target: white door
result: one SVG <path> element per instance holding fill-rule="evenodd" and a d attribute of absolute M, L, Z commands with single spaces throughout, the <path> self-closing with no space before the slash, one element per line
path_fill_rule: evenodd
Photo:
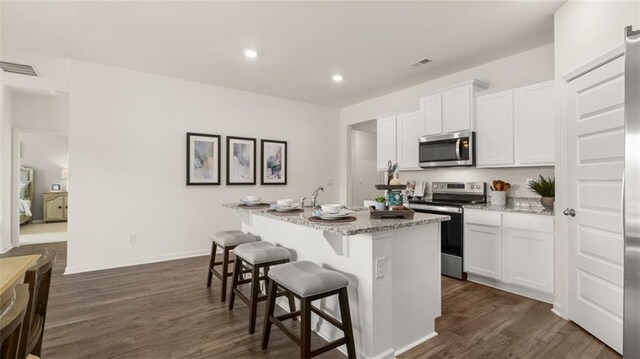
<path fill-rule="evenodd" d="M 423 132 L 423 121 L 418 111 L 397 115 L 397 157 L 398 165 L 400 170 L 421 170 L 418 164 L 419 160 L 419 138 Z"/>
<path fill-rule="evenodd" d="M 436 135 L 442 133 L 442 93 L 438 93 L 429 96 L 423 97 L 420 100 L 421 117 L 423 117 L 424 125 L 424 129 L 422 135 Z"/>
<path fill-rule="evenodd" d="M 472 119 L 471 105 L 472 97 L 471 99 L 472 85 L 468 85 L 449 90 L 443 93 L 443 132 L 447 133 L 463 131 L 471 129 L 471 117 Z"/>
<path fill-rule="evenodd" d="M 554 84 L 552 80 L 544 82 L 520 87 L 514 90 L 515 109 L 514 109 L 518 148 L 518 162 L 522 165 L 553 165 L 555 161 L 555 128 L 554 105 Z"/>
<path fill-rule="evenodd" d="M 568 83 L 567 102 L 567 132 L 569 183 L 568 203 L 575 211 L 575 217 L 568 217 L 569 229 L 569 318 L 617 351 L 622 352 L 623 324 L 623 248 L 621 203 L 624 148 L 624 58 L 620 57 Z"/>
<path fill-rule="evenodd" d="M 377 169 L 380 171 L 385 171 L 388 167 L 388 161 L 394 163 L 397 161 L 396 152 L 396 116 L 390 116 L 392 117 L 381 118 L 377 120 Z"/>
<path fill-rule="evenodd" d="M 465 223 L 464 228 L 464 268 L 465 272 L 476 274 L 500 280 L 502 279 L 502 231 L 501 227 L 478 225 Z"/>
<path fill-rule="evenodd" d="M 476 148 L 477 156 L 477 166 L 492 166 L 513 165 L 514 161 L 514 135 L 513 90 L 509 89 L 504 91 L 478 96 L 476 98 L 477 124 L 477 144 Z"/>

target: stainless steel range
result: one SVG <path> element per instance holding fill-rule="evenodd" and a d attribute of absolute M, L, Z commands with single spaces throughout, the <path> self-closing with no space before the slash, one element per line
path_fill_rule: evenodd
<path fill-rule="evenodd" d="M 463 212 L 463 205 L 470 204 L 486 203 L 486 184 L 482 182 L 433 182 L 431 186 L 432 195 L 419 198 L 413 198 L 409 200 L 409 207 L 418 212 L 449 215 L 452 220 L 441 223 L 441 258 L 442 274 L 459 279 L 466 279 L 466 274 L 463 270 L 463 249 L 464 243 Z"/>

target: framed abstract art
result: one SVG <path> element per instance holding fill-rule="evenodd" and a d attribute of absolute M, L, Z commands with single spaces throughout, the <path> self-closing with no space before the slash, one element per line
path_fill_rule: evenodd
<path fill-rule="evenodd" d="M 287 185 L 287 141 L 266 140 L 262 139 L 261 142 L 261 184 L 266 185 Z"/>
<path fill-rule="evenodd" d="M 226 140 L 227 142 L 227 185 L 256 185 L 256 139 L 252 138 L 237 137 L 227 136 Z"/>
<path fill-rule="evenodd" d="M 187 133 L 187 185 L 219 185 L 221 176 L 220 171 L 221 151 L 220 136 L 216 135 L 197 133 Z"/>

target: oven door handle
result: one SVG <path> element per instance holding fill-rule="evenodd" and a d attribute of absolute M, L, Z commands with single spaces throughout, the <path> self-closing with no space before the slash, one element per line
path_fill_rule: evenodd
<path fill-rule="evenodd" d="M 461 153 L 460 148 L 462 139 L 460 138 L 459 137 L 456 141 L 455 150 L 456 156 L 456 158 L 459 162 L 461 159 Z"/>
<path fill-rule="evenodd" d="M 463 209 L 462 208 L 445 206 L 426 205 L 420 204 L 408 204 L 409 208 L 420 211 L 432 211 L 448 213 L 462 213 Z"/>

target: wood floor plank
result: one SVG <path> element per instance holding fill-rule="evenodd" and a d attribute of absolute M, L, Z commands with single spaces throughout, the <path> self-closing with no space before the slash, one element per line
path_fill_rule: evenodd
<path fill-rule="evenodd" d="M 54 267 L 43 349 L 43 359 L 108 358 L 298 358 L 298 347 L 277 329 L 273 329 L 268 352 L 260 349 L 260 334 L 264 306 L 259 305 L 256 335 L 247 335 L 248 308 L 240 302 L 232 312 L 220 300 L 220 283 L 215 277 L 211 288 L 205 287 L 209 257 L 199 257 L 86 273 L 63 276 L 66 265 L 66 243 L 20 246 L 1 256 L 37 253 L 45 247 L 54 247 L 59 256 Z M 551 305 L 474 283 L 442 277 L 442 316 L 435 321 L 438 336 L 403 354 L 400 358 L 619 358 L 618 354 L 573 323 L 564 320 L 551 313 Z M 319 358 L 345 358 L 338 350 L 332 350 Z M 314 348 L 325 342 L 315 334 L 312 339 Z M 291 322 L 292 328 L 297 328 L 298 322 Z"/>

